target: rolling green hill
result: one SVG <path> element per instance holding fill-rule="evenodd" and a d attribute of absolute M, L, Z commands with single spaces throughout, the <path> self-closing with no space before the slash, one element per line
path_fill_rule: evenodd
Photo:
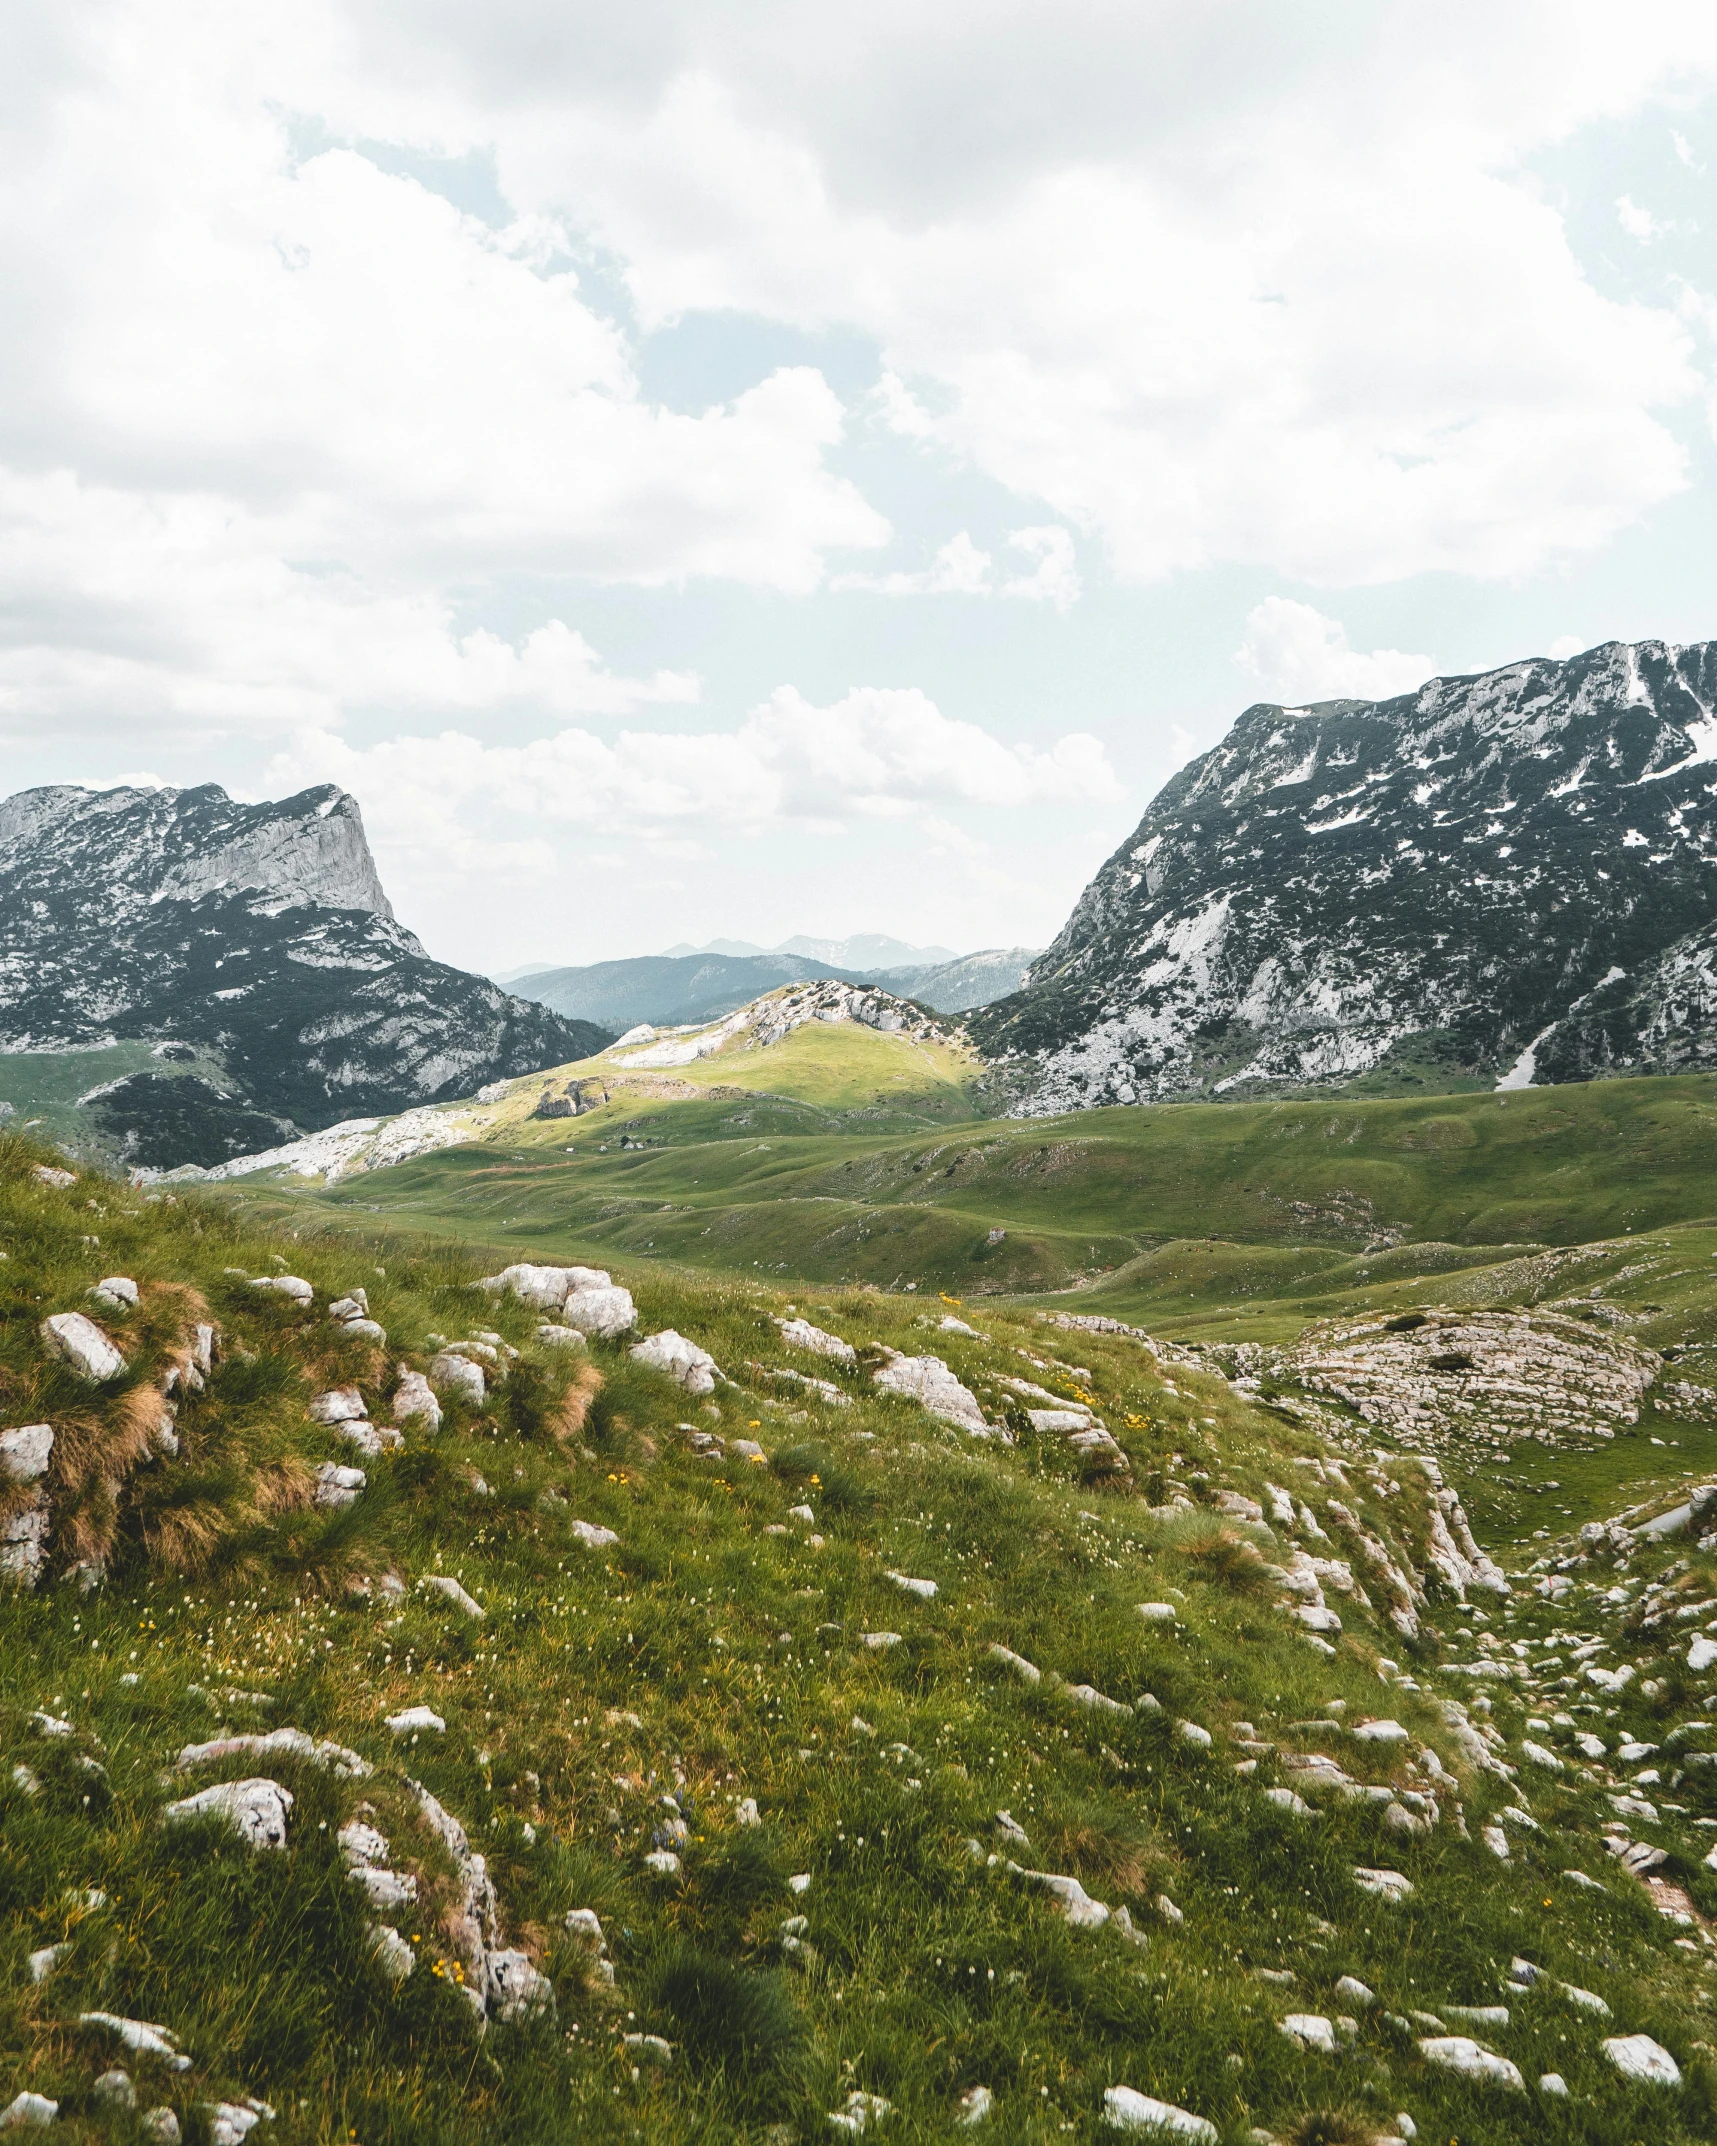
<path fill-rule="evenodd" d="M 1150 2096 L 1207 2146 L 1421 2138 L 1690 2146 L 1717 2122 L 1706 1958 L 1695 1923 L 1717 1914 L 1717 1874 L 1702 1861 L 1717 1779 L 1689 1764 L 1645 1834 L 1682 1923 L 1604 1847 L 1613 1779 L 1575 1745 L 1702 1753 L 1701 1683 L 1680 1664 L 1686 1624 L 1624 1626 L 1604 1569 L 1504 1598 L 1480 1562 L 1438 1550 L 1436 1528 L 1463 1525 L 1419 1459 L 1336 1405 L 1294 1406 L 1120 1332 L 1069 1331 L 1026 1308 L 927 1305 L 870 1288 L 799 1291 L 632 1262 L 636 1326 L 577 1345 L 457 1247 L 275 1227 L 230 1197 L 62 1175 L 20 1140 L 0 1140 L 0 1386 L 6 1424 L 53 1431 L 9 1446 L 0 1517 L 27 1588 L 0 1588 L 0 2099 L 73 2141 L 161 2139 L 277 2146 L 570 2146 L 573 2141 L 951 2140 L 975 2113 L 1005 2146 L 1114 2137 Z M 894 1352 L 943 1359 L 987 1421 L 980 1437 L 878 1383 Z M 1713 1557 L 1642 1545 L 1629 1579 L 1716 1608 Z M 634 1336 L 672 1327 L 713 1357 L 703 1395 L 633 1356 Z M 410 1371 L 439 1389 L 442 1421 L 404 1413 L 399 1443 L 348 1441 L 339 1413 L 388 1424 Z M 91 1318 L 118 1355 L 83 1372 L 46 1342 L 44 1319 Z M 1633 2083 L 1605 2044 L 1640 2034 L 1679 2068 L 1675 2086 Z M 1486 2045 L 1497 2079 L 1465 2078 L 1436 2051 L 1464 2034 Z M 1641 1664 L 1603 1698 L 1563 1656 Z M 779 1322 L 807 1313 L 851 1355 L 809 1354 Z"/>

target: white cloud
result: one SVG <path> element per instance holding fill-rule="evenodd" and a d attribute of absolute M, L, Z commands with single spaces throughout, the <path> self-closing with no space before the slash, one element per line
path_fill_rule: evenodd
<path fill-rule="evenodd" d="M 658 896 L 640 951 L 691 914 L 735 917 L 742 897 L 772 920 L 773 942 L 840 894 L 865 927 L 930 934 L 925 919 L 976 945 L 1010 929 L 1027 941 L 1055 927 L 1083 877 L 1086 842 L 1067 844 L 1062 820 L 1120 800 L 1120 787 L 1098 739 L 1075 731 L 1039 750 L 947 716 L 921 691 L 862 687 L 823 707 L 785 686 L 729 730 L 623 728 L 611 737 L 574 725 L 513 745 L 491 744 L 463 729 L 398 735 L 361 747 L 328 730 L 307 731 L 274 757 L 266 773 L 270 795 L 333 780 L 357 795 L 396 908 L 438 948 L 458 957 L 588 959 L 619 951 L 638 926 L 640 894 Z M 986 860 L 1005 835 L 1006 868 Z"/>
<path fill-rule="evenodd" d="M 954 808 L 1016 809 L 1045 801 L 1114 800 L 1120 790 L 1100 742 L 1086 733 L 1069 733 L 1046 750 L 1006 743 L 974 724 L 947 717 L 917 689 L 860 688 L 821 708 L 785 686 L 730 731 L 621 730 L 611 741 L 586 728 L 569 728 L 514 746 L 491 745 L 462 731 L 403 736 L 360 748 L 329 732 L 308 733 L 275 759 L 269 774 L 274 782 L 338 781 L 356 793 L 383 840 L 399 847 L 440 849 L 450 837 L 475 857 L 487 855 L 488 828 L 505 822 L 504 848 L 535 839 L 532 828 L 619 832 L 650 843 L 715 839 L 731 829 L 757 835 L 791 824 L 825 828 L 856 820 L 933 817 Z"/>
<path fill-rule="evenodd" d="M 0 735 L 40 734 L 44 726 L 97 732 L 147 723 L 158 735 L 339 724 L 349 713 L 624 715 L 646 705 L 695 702 L 700 683 L 690 674 L 664 670 L 637 679 L 611 674 L 580 634 L 553 618 L 512 643 L 483 628 L 458 631 L 453 599 L 434 588 L 381 593 L 350 571 L 292 563 L 282 555 L 280 520 L 213 496 L 150 495 L 82 485 L 65 473 L 27 479 L 0 471 L 0 570 L 12 619 L 29 625 L 0 644 Z"/>
<path fill-rule="evenodd" d="M 1054 525 L 1010 531 L 1007 544 L 1031 564 L 1023 571 L 998 576 L 994 555 L 978 547 L 964 530 L 939 549 L 931 566 L 918 572 L 898 571 L 876 574 L 852 573 L 835 576 L 829 585 L 836 590 L 859 590 L 894 595 L 997 595 L 1047 602 L 1064 612 L 1079 598 L 1081 583 L 1073 540 L 1068 530 Z"/>
<path fill-rule="evenodd" d="M 1617 218 L 1625 234 L 1644 244 L 1651 243 L 1677 227 L 1659 221 L 1650 211 L 1634 203 L 1630 196 L 1623 194 L 1616 201 Z"/>
<path fill-rule="evenodd" d="M 500 166 L 515 198 L 583 219 L 618 253 L 646 321 L 724 306 L 812 327 L 856 323 L 882 342 L 888 370 L 883 412 L 902 434 L 942 448 L 1106 544 L 1123 578 L 1240 560 L 1327 584 L 1387 580 L 1434 569 L 1510 577 L 1599 544 L 1685 483 L 1685 454 L 1664 417 L 1697 393 L 1692 346 L 1672 307 L 1612 302 L 1583 273 L 1559 212 L 1521 167 L 1585 124 L 1629 115 L 1673 76 L 1680 90 L 1717 73 L 1717 18 L 1689 6 L 1521 5 L 1505 18 L 1468 0 L 1434 18 L 1412 7 L 1313 25 L 1260 4 L 1209 10 L 947 9 L 932 32 L 900 6 L 877 6 L 834 39 L 782 9 L 656 8 L 647 39 L 597 33 L 608 105 L 584 99 L 571 65 L 532 92 L 491 48 L 484 66 L 509 84 Z M 412 69 L 424 95 L 448 83 L 445 46 Z"/>
<path fill-rule="evenodd" d="M 1562 661 L 1584 652 L 1591 643 L 1579 635 L 1569 634 L 1555 638 L 1549 645 L 1547 653 L 1552 660 Z"/>
<path fill-rule="evenodd" d="M 1270 596 L 1247 614 L 1241 644 L 1233 659 L 1242 672 L 1259 683 L 1271 698 L 1285 705 L 1302 705 L 1325 699 L 1385 699 L 1414 689 L 1436 670 L 1432 657 L 1387 649 L 1363 652 L 1350 649 L 1344 627 L 1306 604 Z"/>

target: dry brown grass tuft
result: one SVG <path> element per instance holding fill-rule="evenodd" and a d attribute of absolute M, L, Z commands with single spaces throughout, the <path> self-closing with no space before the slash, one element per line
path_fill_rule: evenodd
<path fill-rule="evenodd" d="M 554 1407 L 548 1419 L 551 1432 L 558 1442 L 565 1443 L 583 1435 L 593 1401 L 604 1385 L 603 1373 L 593 1364 L 587 1362 L 580 1365 L 572 1380 Z"/>
<path fill-rule="evenodd" d="M 1138 1897 L 1161 1888 L 1174 1860 L 1160 1849 L 1146 1828 L 1127 1814 L 1087 1809 L 1071 1813 L 1042 1827 L 1042 1846 L 1049 1859 L 1047 1867 L 1070 1869 L 1098 1888 Z"/>
<path fill-rule="evenodd" d="M 210 1499 L 173 1507 L 154 1515 L 144 1525 L 145 1544 L 151 1557 L 182 1577 L 197 1578 L 212 1569 L 235 1527 L 254 1517 L 247 1513 L 235 1513 Z"/>
<path fill-rule="evenodd" d="M 1255 1544 L 1223 1526 L 1206 1534 L 1189 1536 L 1177 1545 L 1180 1554 L 1191 1562 L 1197 1576 L 1222 1585 L 1237 1593 L 1262 1594 L 1271 1584 L 1266 1562 Z"/>

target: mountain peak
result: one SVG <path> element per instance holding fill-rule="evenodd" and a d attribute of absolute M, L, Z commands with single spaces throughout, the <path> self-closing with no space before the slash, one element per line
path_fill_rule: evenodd
<path fill-rule="evenodd" d="M 1539 1080 L 1717 1062 L 1717 847 L 1708 780 L 1717 751 L 1717 644 L 1606 643 L 1567 660 L 1530 659 L 1471 676 L 1438 678 L 1389 701 L 1249 706 L 1220 743 L 1175 775 L 1090 885 L 1023 991 L 974 1017 L 973 1031 L 988 1052 L 1014 1057 L 1035 1110 L 1373 1080 L 1477 1082 L 1504 1078 L 1528 1053 Z"/>

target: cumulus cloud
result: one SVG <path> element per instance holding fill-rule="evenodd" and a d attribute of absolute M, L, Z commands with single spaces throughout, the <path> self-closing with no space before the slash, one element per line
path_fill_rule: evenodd
<path fill-rule="evenodd" d="M 1069 733 L 1046 750 L 1004 742 L 974 724 L 945 716 L 920 690 L 862 688 L 823 708 L 784 686 L 731 730 L 621 730 L 612 740 L 584 727 L 570 727 L 519 745 L 495 745 L 462 731 L 403 736 L 359 748 L 329 732 L 308 733 L 280 755 L 269 771 L 275 783 L 333 779 L 356 793 L 385 843 L 440 851 L 450 837 L 473 856 L 484 853 L 494 825 L 505 823 L 508 845 L 552 829 L 602 830 L 660 844 L 694 830 L 699 842 L 733 830 L 756 835 L 789 825 L 829 828 L 856 821 L 917 817 L 928 824 L 955 808 L 1015 809 L 1044 801 L 1112 801 L 1120 790 L 1101 743 L 1087 733 Z"/>
<path fill-rule="evenodd" d="M 1076 602 L 1082 588 L 1073 539 L 1067 529 L 1055 525 L 1017 529 L 1008 535 L 1008 546 L 1025 562 L 1017 572 L 999 571 L 993 554 L 978 547 L 964 530 L 939 549 L 931 566 L 918 572 L 850 573 L 835 576 L 830 585 L 837 590 L 861 590 L 892 595 L 997 595 L 1047 602 L 1064 612 Z"/>
<path fill-rule="evenodd" d="M 1233 659 L 1243 674 L 1259 683 L 1269 698 L 1288 706 L 1341 698 L 1379 700 L 1413 690 L 1436 670 L 1432 657 L 1389 649 L 1362 652 L 1349 648 L 1345 627 L 1306 604 L 1271 596 L 1253 608 L 1245 620 L 1242 642 Z"/>
<path fill-rule="evenodd" d="M 670 669 L 632 678 L 612 674 L 579 633 L 553 618 L 512 642 L 481 626 L 459 631 L 454 598 L 436 587 L 381 591 L 347 567 L 283 558 L 279 522 L 214 495 L 142 494 L 82 484 L 66 471 L 26 478 L 0 470 L 0 566 L 13 633 L 0 643 L 0 734 L 40 734 L 44 725 L 96 733 L 138 725 L 184 733 L 337 725 L 351 710 L 459 715 L 518 712 L 620 717 L 645 705 L 696 701 L 700 681 Z"/>
<path fill-rule="evenodd" d="M 1599 544 L 1685 483 L 1685 454 L 1667 418 L 1698 393 L 1693 346 L 1672 306 L 1614 302 L 1584 274 L 1559 211 L 1523 169 L 1543 147 L 1717 73 L 1717 17 L 1684 5 L 1628 10 L 1537 0 L 1506 15 L 1460 0 L 1435 16 L 1415 7 L 1313 24 L 1258 3 L 1188 11 L 948 9 L 932 35 L 900 6 L 872 8 L 838 40 L 814 36 L 788 9 L 658 6 L 648 38 L 596 31 L 606 99 L 621 81 L 625 114 L 583 98 L 572 61 L 534 91 L 511 76 L 500 168 L 518 199 L 578 213 L 617 251 L 645 321 L 723 306 L 812 327 L 859 324 L 885 352 L 884 414 L 902 435 L 950 453 L 1105 543 L 1120 574 L 1136 580 L 1236 560 L 1327 583 L 1381 581 L 1435 569 L 1509 577 Z M 424 96 L 444 87 L 453 29 L 411 66 Z M 504 41 L 483 62 L 491 79 L 508 73 Z"/>

